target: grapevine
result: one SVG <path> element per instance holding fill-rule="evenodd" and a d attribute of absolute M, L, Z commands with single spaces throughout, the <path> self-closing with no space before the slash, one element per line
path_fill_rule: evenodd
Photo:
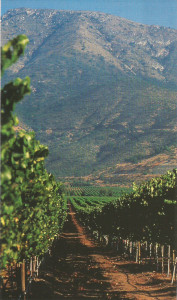
<path fill-rule="evenodd" d="M 1 136 L 2 140 L 1 163 L 1 186 L 2 190 L 1 197 L 2 201 L 1 210 L 1 230 L 2 228 L 1 238 L 2 268 L 6 267 L 6 265 L 12 262 L 21 262 L 24 258 L 28 258 L 33 255 L 42 256 L 51 244 L 54 238 L 62 229 L 66 216 L 66 202 L 61 194 L 60 184 L 56 183 L 54 177 L 46 171 L 44 164 L 45 159 L 48 154 L 48 148 L 36 141 L 34 132 L 26 132 L 23 130 L 16 133 L 14 128 L 18 123 L 18 119 L 13 113 L 16 103 L 20 101 L 26 94 L 30 94 L 30 80 L 27 76 L 25 79 L 18 78 L 4 86 L 2 90 L 2 105 L 1 109 L 2 125 Z M 2 62 L 1 69 L 3 74 L 5 70 L 18 60 L 19 56 L 23 54 L 26 46 L 28 43 L 28 38 L 24 35 L 20 35 L 7 43 L 2 49 Z"/>
<path fill-rule="evenodd" d="M 101 196 L 99 202 L 95 203 L 96 197 L 93 197 L 92 203 L 89 204 L 87 200 L 81 199 L 81 197 L 71 198 L 71 202 L 77 213 L 79 218 L 86 227 L 91 228 L 92 232 L 98 230 L 101 235 L 108 235 L 112 237 L 127 239 L 134 241 L 147 241 L 150 243 L 155 243 L 170 245 L 175 249 L 177 249 L 176 241 L 177 242 L 176 234 L 177 230 L 176 214 L 177 206 L 177 169 L 174 169 L 166 174 L 142 184 L 139 186 L 134 185 L 134 191 L 120 197 L 116 200 L 104 202 Z"/>

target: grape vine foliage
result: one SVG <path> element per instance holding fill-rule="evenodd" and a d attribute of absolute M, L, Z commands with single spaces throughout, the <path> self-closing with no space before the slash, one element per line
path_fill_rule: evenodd
<path fill-rule="evenodd" d="M 18 125 L 18 119 L 14 112 L 15 104 L 21 100 L 25 95 L 30 94 L 30 77 L 22 79 L 18 78 L 4 86 L 1 92 L 2 97 L 1 112 L 2 123 L 1 136 L 1 212 L 1 267 L 3 268 L 13 262 L 21 262 L 23 258 L 28 258 L 35 255 L 42 256 L 51 244 L 54 238 L 62 229 L 66 216 L 66 202 L 62 196 L 60 184 L 56 182 L 52 174 L 49 174 L 45 168 L 44 161 L 48 153 L 48 148 L 35 139 L 35 132 L 27 132 L 23 130 L 16 132 L 13 127 Z M 1 52 L 1 60 L 2 58 L 1 70 L 3 75 L 6 69 L 16 62 L 20 56 L 24 54 L 25 48 L 29 41 L 25 35 L 19 35 L 2 47 Z"/>

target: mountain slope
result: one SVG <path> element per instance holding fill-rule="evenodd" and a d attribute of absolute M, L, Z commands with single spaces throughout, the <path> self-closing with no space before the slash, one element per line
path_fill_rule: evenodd
<path fill-rule="evenodd" d="M 59 177 L 72 176 L 87 176 L 92 173 L 92 180 L 99 177 L 102 172 L 103 182 L 108 182 L 110 177 L 114 183 L 116 165 L 127 163 L 137 164 L 144 159 L 148 159 L 166 151 L 171 156 L 172 166 L 174 163 L 177 140 L 177 100 L 176 77 L 177 63 L 176 57 L 177 49 L 177 31 L 168 28 L 138 24 L 121 18 L 101 13 L 46 10 L 16 9 L 8 12 L 2 19 L 2 31 L 3 43 L 10 38 L 20 33 L 25 33 L 31 39 L 26 55 L 17 66 L 13 67 L 7 76 L 8 81 L 12 75 L 24 76 L 29 75 L 31 78 L 33 94 L 18 106 L 17 111 L 22 122 L 36 131 L 38 138 L 44 143 L 49 144 L 50 154 L 48 161 L 48 168 Z M 129 172 L 136 174 L 136 170 Z M 164 170 L 163 165 L 159 172 Z"/>

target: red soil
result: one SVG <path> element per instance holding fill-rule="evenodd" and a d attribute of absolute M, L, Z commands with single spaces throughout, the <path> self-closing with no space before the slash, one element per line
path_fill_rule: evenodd
<path fill-rule="evenodd" d="M 147 300 L 151 299 L 162 300 L 170 300 L 175 299 L 175 287 L 171 285 L 171 278 L 167 278 L 166 276 L 156 272 L 150 272 L 146 266 L 139 265 L 132 261 L 126 261 L 116 254 L 115 250 L 110 250 L 102 246 L 97 245 L 86 235 L 84 230 L 79 224 L 76 218 L 75 213 L 71 211 L 64 232 L 61 237 L 56 243 L 51 256 L 45 261 L 45 265 L 41 269 L 40 274 L 40 278 L 36 279 L 32 284 L 30 295 L 31 300 L 37 300 L 42 299 L 44 300 L 57 299 L 128 299 Z"/>

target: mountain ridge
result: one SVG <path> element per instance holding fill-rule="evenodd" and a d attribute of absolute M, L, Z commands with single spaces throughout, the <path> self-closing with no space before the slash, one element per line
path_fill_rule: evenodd
<path fill-rule="evenodd" d="M 24 33 L 28 35 L 30 42 L 24 57 L 8 74 L 7 79 L 11 79 L 14 75 L 23 76 L 30 75 L 33 94 L 18 105 L 17 111 L 21 121 L 35 130 L 38 138 L 44 143 L 49 144 L 50 155 L 48 161 L 48 167 L 57 177 L 64 178 L 69 176 L 98 178 L 102 172 L 102 183 L 109 181 L 108 173 L 111 179 L 117 164 L 131 163 L 136 164 L 143 160 L 168 151 L 171 156 L 172 167 L 176 156 L 177 100 L 177 72 L 176 54 L 177 44 L 177 30 L 158 26 L 143 25 L 118 17 L 102 13 L 46 10 L 17 9 L 10 12 L 2 18 L 2 39 L 3 43 L 19 33 Z M 107 172 L 108 168 L 113 173 Z M 141 170 L 141 174 L 146 170 Z"/>
<path fill-rule="evenodd" d="M 113 61 L 125 51 L 124 47 L 127 46 L 126 52 L 133 51 L 130 46 L 139 46 L 140 49 L 135 49 L 138 51 L 146 45 L 146 55 L 149 51 L 154 60 L 152 66 L 153 64 L 154 69 L 159 71 L 158 76 L 161 76 L 160 72 L 164 70 L 164 68 L 159 61 L 165 59 L 169 54 L 169 47 L 173 48 L 177 44 L 176 31 L 177 30 L 155 25 L 145 25 L 107 14 L 95 12 L 86 12 L 80 11 L 76 12 L 72 11 L 43 10 L 21 9 L 15 9 L 10 11 L 2 17 L 3 23 L 8 20 L 14 17 L 22 17 L 23 22 L 25 17 L 21 15 L 26 13 L 26 17 L 30 17 L 36 14 L 44 14 L 46 20 L 53 19 L 45 22 L 43 21 L 46 29 L 51 30 L 51 36 L 62 26 L 66 27 L 68 22 L 70 24 L 74 19 L 74 26 L 78 27 L 76 23 L 85 24 L 84 31 L 83 31 L 86 38 L 86 24 L 91 28 L 95 25 L 97 32 L 96 39 L 97 47 L 99 39 L 98 36 L 104 39 L 101 44 L 103 49 L 103 41 L 104 41 L 109 54 L 111 53 Z M 93 47 L 92 40 L 85 48 L 83 39 L 80 38 L 76 48 L 83 53 L 84 51 L 83 47 L 88 51 L 90 45 L 91 47 L 91 53 L 93 57 L 93 51 L 99 50 Z M 126 68 L 135 75 L 133 68 L 136 66 L 124 65 L 124 72 Z M 123 53 L 123 61 L 126 61 L 126 54 Z M 76 41 L 75 36 L 74 39 L 70 39 L 70 42 Z M 40 30 L 40 35 L 44 35 L 44 32 Z M 100 50 L 95 53 L 101 55 Z M 163 76 L 157 79 L 164 79 Z M 107 27 L 103 26 L 106 22 Z M 73 29 L 71 24 L 69 28 Z M 38 25 L 36 23 L 36 30 Z M 120 62 L 119 64 L 118 64 L 121 69 Z M 146 73 L 144 69 L 142 72 Z M 92 21 L 92 24 L 88 23 Z M 119 34 L 117 34 L 119 28 Z M 165 30 L 167 34 L 164 34 Z M 86 41 L 88 44 L 88 39 Z M 79 48 L 79 43 L 81 47 Z"/>

